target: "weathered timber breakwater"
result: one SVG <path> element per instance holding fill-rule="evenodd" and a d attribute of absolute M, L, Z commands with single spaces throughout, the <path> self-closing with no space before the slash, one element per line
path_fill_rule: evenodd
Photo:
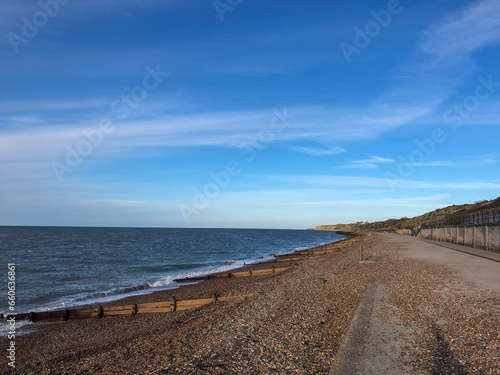
<path fill-rule="evenodd" d="M 173 295 L 170 301 L 166 301 L 155 303 L 151 303 L 120 305 L 116 306 L 112 305 L 97 305 L 78 308 L 51 311 L 31 312 L 16 314 L 1 314 L 0 319 L 7 319 L 14 315 L 18 322 L 25 320 L 33 322 L 54 322 L 80 319 L 99 318 L 117 316 L 135 316 L 139 314 L 172 312 L 197 308 L 210 303 L 230 300 L 236 296 L 219 296 L 215 291 L 210 298 L 204 298 L 189 300 L 177 300 Z M 335 251 L 355 240 L 348 238 L 334 243 L 320 246 L 306 250 L 300 250 L 289 254 L 275 255 L 275 260 L 259 263 L 264 264 L 276 262 L 288 262 L 319 258 L 318 254 L 326 255 L 329 252 Z M 236 272 L 230 272 L 210 274 L 204 276 L 190 277 L 179 279 L 174 279 L 175 282 L 183 283 L 186 282 L 196 282 L 205 280 L 226 278 L 251 277 L 277 274 L 289 270 L 292 266 L 278 267 L 272 266 L 271 268 Z"/>

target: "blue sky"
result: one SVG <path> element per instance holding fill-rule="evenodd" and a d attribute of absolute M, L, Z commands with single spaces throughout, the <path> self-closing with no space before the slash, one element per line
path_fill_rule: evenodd
<path fill-rule="evenodd" d="M 0 13 L 0 83 L 0 225 L 47 225 L 292 228 L 416 215 L 451 204 L 470 203 L 499 196 L 500 82 L 500 4 L 497 0 L 453 1 L 288 1 L 67 0 L 23 1 L 5 0 Z"/>

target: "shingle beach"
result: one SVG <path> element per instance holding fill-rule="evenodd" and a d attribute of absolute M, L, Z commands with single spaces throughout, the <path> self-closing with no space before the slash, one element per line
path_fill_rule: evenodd
<path fill-rule="evenodd" d="M 396 373 L 451 374 L 500 374 L 499 334 L 500 294 L 480 288 L 449 267 L 411 259 L 401 243 L 388 240 L 381 235 L 365 235 L 357 236 L 355 242 L 318 258 L 285 263 L 296 267 L 279 274 L 241 278 L 213 279 L 171 290 L 114 301 L 115 305 L 169 300 L 174 294 L 177 299 L 208 298 L 215 292 L 223 296 L 251 295 L 190 310 L 168 313 L 80 320 L 49 324 L 34 324 L 29 327 L 31 333 L 16 337 L 17 357 L 16 373 L 31 374 L 273 374 L 328 374 L 366 286 L 371 281 L 378 285 L 376 308 L 382 323 L 397 328 L 397 339 L 390 345 L 391 363 L 384 362 L 384 353 L 374 358 L 373 373 L 383 373 L 388 366 Z M 376 246 L 367 255 L 372 262 L 359 263 L 359 242 Z M 9 373 L 5 358 L 1 357 L 0 368 L 3 373 Z M 266 268 L 271 264 L 257 264 L 246 269 Z"/>

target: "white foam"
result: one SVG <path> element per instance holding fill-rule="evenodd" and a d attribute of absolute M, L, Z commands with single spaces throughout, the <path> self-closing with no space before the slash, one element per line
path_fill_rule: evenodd
<path fill-rule="evenodd" d="M 176 288 L 187 283 L 174 282 L 174 279 L 179 279 L 203 276 L 216 273 L 225 272 L 241 267 L 245 265 L 252 264 L 272 259 L 272 256 L 254 259 L 240 260 L 232 260 L 223 265 L 212 268 L 194 271 L 173 274 L 160 277 L 148 282 L 134 286 L 112 289 L 107 291 L 88 294 L 80 294 L 68 299 L 67 297 L 43 306 L 29 309 L 36 312 L 56 310 L 96 303 L 108 302 L 131 296 L 148 294 L 157 291 Z"/>
<path fill-rule="evenodd" d="M 107 302 L 116 300 L 131 296 L 148 294 L 157 291 L 176 288 L 187 283 L 174 282 L 174 279 L 182 279 L 202 276 L 229 271 L 247 265 L 263 262 L 274 259 L 274 255 L 269 255 L 243 260 L 231 260 L 225 261 L 223 265 L 211 268 L 162 276 L 147 282 L 133 286 L 117 288 L 102 292 L 97 292 L 89 294 L 82 294 L 76 295 L 70 298 L 64 297 L 59 300 L 53 302 L 39 307 L 30 309 L 30 311 L 45 311 L 61 309 L 89 304 Z M 313 246 L 300 247 L 276 253 L 276 255 L 290 254 L 296 251 L 305 250 L 321 245 L 321 243 Z"/>
<path fill-rule="evenodd" d="M 16 327 L 15 334 L 17 336 L 27 334 L 31 332 L 32 331 L 26 328 L 32 324 L 31 322 L 26 320 L 21 320 L 23 321 L 16 322 L 15 327 Z M 10 324 L 9 324 L 5 321 L 0 321 L 0 338 L 7 337 L 8 334 L 10 330 Z"/>

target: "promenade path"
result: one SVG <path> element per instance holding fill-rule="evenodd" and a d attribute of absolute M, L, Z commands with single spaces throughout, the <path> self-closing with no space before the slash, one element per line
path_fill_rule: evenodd
<path fill-rule="evenodd" d="M 463 277 L 476 283 L 486 289 L 493 291 L 500 292 L 500 260 L 500 254 L 496 253 L 489 253 L 485 251 L 473 249 L 469 247 L 451 244 L 444 242 L 426 240 L 416 237 L 405 236 L 389 233 L 379 234 L 386 242 L 395 242 L 403 245 L 407 250 L 408 256 L 421 261 L 449 266 L 460 272 Z M 491 256 L 491 259 L 487 259 L 483 256 Z"/>
<path fill-rule="evenodd" d="M 500 316 L 500 263 L 495 259 L 497 255 L 492 253 L 492 259 L 483 256 L 485 252 L 459 246 L 389 233 L 373 235 L 381 248 L 397 249 L 403 260 L 408 259 L 412 265 L 402 267 L 403 278 L 396 281 L 392 273 L 385 281 L 375 280 L 368 284 L 337 354 L 330 374 L 384 374 L 421 373 L 438 374 L 497 373 L 499 360 L 498 343 Z M 418 355 L 420 363 L 413 363 L 410 354 L 426 352 L 427 356 Z M 426 277 L 420 277 L 419 272 L 426 272 Z M 424 263 L 411 263 L 413 259 Z M 424 285 L 431 278 L 429 285 Z"/>

